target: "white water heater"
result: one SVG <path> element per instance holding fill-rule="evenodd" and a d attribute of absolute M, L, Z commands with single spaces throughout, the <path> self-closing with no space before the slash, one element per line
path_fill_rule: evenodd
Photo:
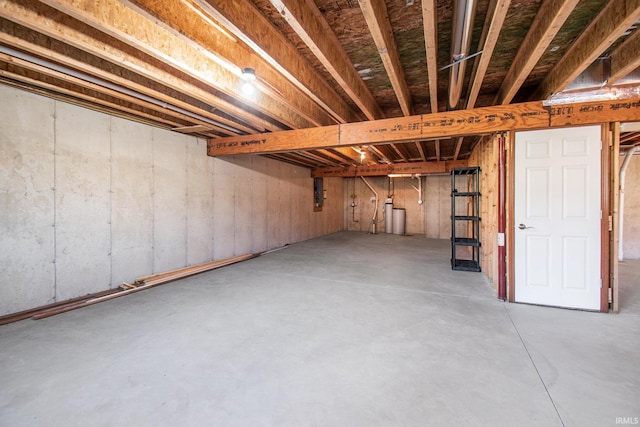
<path fill-rule="evenodd" d="M 406 210 L 403 208 L 393 208 L 392 220 L 393 230 L 393 234 L 401 235 L 405 234 Z"/>
<path fill-rule="evenodd" d="M 392 220 L 393 212 L 393 199 L 389 197 L 386 201 L 385 206 L 385 233 L 389 234 L 393 233 L 393 224 Z"/>

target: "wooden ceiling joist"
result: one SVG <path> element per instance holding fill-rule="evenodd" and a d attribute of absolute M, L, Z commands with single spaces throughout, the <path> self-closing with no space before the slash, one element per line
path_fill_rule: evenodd
<path fill-rule="evenodd" d="M 611 66 L 611 72 L 607 84 L 610 86 L 626 76 L 640 66 L 640 32 L 637 28 L 627 39 L 610 54 Z"/>
<path fill-rule="evenodd" d="M 509 104 L 513 99 L 526 79 L 547 49 L 564 23 L 576 6 L 579 0 L 545 0 L 540 8 L 508 71 L 494 100 L 494 104 Z"/>
<path fill-rule="evenodd" d="M 563 90 L 573 81 L 625 32 L 640 19 L 640 0 L 612 0 L 607 2 L 599 14 L 581 34 L 540 85 L 534 94 L 532 99 L 547 99 L 553 94 Z"/>
<path fill-rule="evenodd" d="M 262 132 L 266 130 L 276 131 L 285 129 L 261 118 L 233 104 L 213 95 L 200 87 L 182 79 L 158 66 L 145 61 L 132 53 L 126 43 L 120 46 L 112 45 L 113 40 L 106 42 L 98 31 L 62 14 L 46 5 L 25 0 L 6 0 L 0 10 L 0 16 L 32 30 L 89 53 L 97 57 L 121 66 L 148 79 L 182 93 L 222 111 L 226 111 L 247 123 L 251 123 L 252 129 L 221 117 L 216 119 L 225 125 L 251 133 L 256 130 Z M 108 76 L 98 75 L 104 78 L 108 80 Z M 0 37 L 5 37 L 4 33 Z"/>
<path fill-rule="evenodd" d="M 247 45 L 234 39 L 235 43 L 230 42 L 228 33 L 224 31 L 209 18 L 195 5 L 186 0 L 179 1 L 169 0 L 135 0 L 135 4 L 128 0 L 121 0 L 136 12 L 150 20 L 158 19 L 161 27 L 165 28 L 176 37 L 198 48 L 203 48 L 207 55 L 215 55 L 216 62 L 223 62 L 223 66 L 231 70 L 237 69 L 238 74 L 241 69 L 233 64 L 246 64 L 255 70 L 257 78 L 256 87 L 263 92 L 263 96 L 269 96 L 288 106 L 315 126 L 335 124 L 336 120 L 311 99 L 269 64 L 255 54 Z"/>
<path fill-rule="evenodd" d="M 384 117 L 381 110 L 342 46 L 322 15 L 313 2 L 294 0 L 270 0 L 276 9 L 322 64 L 341 87 L 361 110 L 369 120 L 374 120 Z"/>
<path fill-rule="evenodd" d="M 448 137 L 472 136 L 507 131 L 538 129 L 622 121 L 640 121 L 640 98 L 570 104 L 559 104 L 546 107 L 539 101 L 503 106 L 496 106 L 431 114 L 338 125 L 319 128 L 305 129 L 264 134 L 222 138 L 208 141 L 208 154 L 212 156 L 239 154 L 279 152 L 313 149 L 383 144 L 421 139 L 438 139 Z"/>
<path fill-rule="evenodd" d="M 226 30 L 253 49 L 253 51 L 287 78 L 308 96 L 332 114 L 337 121 L 341 123 L 359 121 L 358 117 L 352 109 L 325 80 L 319 77 L 317 72 L 297 50 L 277 29 L 252 3 L 246 0 L 229 1 L 225 0 L 184 0 L 189 1 L 198 6 L 207 14 L 217 21 L 223 24 Z"/>
<path fill-rule="evenodd" d="M 436 7 L 435 0 L 422 0 L 422 11 L 425 42 L 429 90 L 429 100 L 432 114 L 438 112 L 437 83 L 437 75 L 438 71 L 437 62 L 437 30 Z"/>
<path fill-rule="evenodd" d="M 402 111 L 405 116 L 409 116 L 413 114 L 413 105 L 398 52 L 385 3 L 378 0 L 360 0 L 359 4 L 379 53 L 388 76 Z"/>
<path fill-rule="evenodd" d="M 474 63 L 472 74 L 472 82 L 467 99 L 466 108 L 469 109 L 474 107 L 479 94 L 497 42 L 511 2 L 511 0 L 495 0 L 491 2 L 492 10 L 489 11 L 481 39 L 481 44 L 479 49 L 483 52 Z"/>
<path fill-rule="evenodd" d="M 203 55 L 203 49 L 177 36 L 171 31 L 159 25 L 154 21 L 121 3 L 116 0 L 102 0 L 99 8 L 95 7 L 91 3 L 80 0 L 42 0 L 46 4 L 79 20 L 143 52 L 156 58 L 207 85 L 212 85 L 221 92 L 232 98 L 240 98 L 240 88 L 243 82 L 240 76 L 224 66 L 224 60 L 211 53 Z M 259 102 L 243 100 L 257 110 L 293 128 L 307 128 L 313 124 L 299 115 L 289 107 L 267 96 L 262 96 Z M 115 19 L 104 19 L 105 11 Z"/>
<path fill-rule="evenodd" d="M 205 119 L 210 119 L 206 126 L 209 130 L 213 130 L 225 136 L 229 136 L 242 133 L 240 129 L 247 133 L 251 132 L 251 129 L 233 122 L 222 120 L 219 116 L 200 110 L 188 103 L 177 99 L 123 77 L 95 67 L 85 61 L 68 56 L 51 49 L 61 42 L 50 39 L 48 43 L 50 50 L 31 41 L 38 36 L 32 36 L 30 41 L 17 37 L 10 26 L 16 26 L 0 17 L 0 40 L 20 49 L 34 58 L 47 58 L 46 62 L 55 61 L 55 66 L 61 65 L 89 76 L 100 75 L 102 80 L 120 87 L 124 90 L 129 90 L 144 95 L 167 105 L 171 105 L 192 113 Z"/>

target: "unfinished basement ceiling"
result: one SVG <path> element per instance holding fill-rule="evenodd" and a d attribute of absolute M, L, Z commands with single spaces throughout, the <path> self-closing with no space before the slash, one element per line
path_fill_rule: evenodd
<path fill-rule="evenodd" d="M 384 2 L 366 0 L 106 0 L 6 0 L 0 8 L 0 82 L 110 113 L 184 133 L 211 138 L 287 130 L 446 111 L 450 85 L 451 43 L 456 8 L 454 0 L 388 0 Z M 510 0 L 476 0 L 469 49 L 461 55 L 467 69 L 460 77 L 463 93 L 455 108 L 461 109 L 546 99 L 564 90 L 577 78 L 594 83 L 579 89 L 613 92 L 639 86 L 640 48 L 640 0 Z M 296 151 L 269 156 L 306 167 L 359 165 L 361 150 L 370 163 L 398 163 L 466 159 L 478 138 L 466 137 L 352 148 Z M 254 94 L 244 94 L 242 69 L 255 70 Z M 596 61 L 607 61 L 601 80 L 584 78 Z M 640 132 L 630 131 L 622 133 L 623 146 L 640 144 Z"/>

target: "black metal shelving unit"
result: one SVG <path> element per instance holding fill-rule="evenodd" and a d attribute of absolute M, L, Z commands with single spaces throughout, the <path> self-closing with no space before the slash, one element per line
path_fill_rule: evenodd
<path fill-rule="evenodd" d="M 480 167 L 466 167 L 464 168 L 454 168 L 451 173 L 451 214 L 452 224 L 451 251 L 452 249 L 451 266 L 453 270 L 458 270 L 480 272 L 480 244 Z"/>

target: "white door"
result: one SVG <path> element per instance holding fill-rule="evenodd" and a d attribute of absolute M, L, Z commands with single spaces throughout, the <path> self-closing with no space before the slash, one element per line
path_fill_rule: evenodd
<path fill-rule="evenodd" d="M 563 307 L 598 310 L 600 306 L 601 278 L 601 232 L 600 228 L 601 210 L 601 130 L 599 126 L 557 129 L 515 133 L 515 230 L 515 301 L 521 302 Z"/>

